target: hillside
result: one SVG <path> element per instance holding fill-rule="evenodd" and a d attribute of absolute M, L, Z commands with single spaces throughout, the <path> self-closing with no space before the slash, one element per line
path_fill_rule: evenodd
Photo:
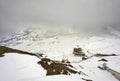
<path fill-rule="evenodd" d="M 94 35 L 88 34 L 83 34 L 69 30 L 59 31 L 47 29 L 49 30 L 47 30 L 43 28 L 28 28 L 20 32 L 12 34 L 10 36 L 2 38 L 0 41 L 0 45 L 1 45 L 0 49 L 1 53 L 0 64 L 1 69 L 0 70 L 0 78 L 4 81 L 8 81 L 9 79 L 13 81 L 39 81 L 53 80 L 53 81 L 57 79 L 60 80 L 64 79 L 73 81 L 85 81 L 89 80 L 96 81 L 118 81 L 112 74 L 106 71 L 102 70 L 96 67 L 103 65 L 101 64 L 106 63 L 107 63 L 107 66 L 112 69 L 118 72 L 120 72 L 120 59 L 119 54 L 120 48 L 120 43 L 119 32 L 114 30 L 107 34 L 103 36 Z M 53 70 L 57 70 L 58 66 L 50 64 L 53 64 L 55 63 L 53 61 L 60 66 L 62 66 L 65 70 L 67 66 L 68 67 L 73 70 L 73 74 L 67 75 L 62 75 L 46 76 L 46 72 L 47 72 L 49 68 L 47 69 L 46 68 L 44 63 L 52 65 L 51 66 L 48 67 L 57 67 Z M 73 49 L 78 47 L 82 48 L 83 51 L 88 58 L 89 59 L 87 59 L 83 61 L 82 57 L 73 55 Z M 67 59 L 70 63 L 71 67 L 64 65 L 63 67 L 60 63 L 63 59 Z M 98 57 L 93 56 L 96 54 L 106 54 L 108 55 L 115 54 L 118 56 Z M 26 54 L 33 54 L 38 57 L 38 54 L 43 54 L 43 61 L 38 58 L 30 56 Z M 5 46 L 6 47 L 12 48 L 12 51 L 3 52 L 3 48 L 1 48 Z M 105 61 L 98 62 L 103 58 L 105 59 L 109 62 L 104 62 Z M 74 75 L 74 71 L 79 72 L 79 71 L 83 72 L 83 74 L 75 73 Z M 44 58 L 47 58 L 51 60 L 51 61 L 44 60 Z M 2 57 L 4 53 L 5 57 Z M 12 75 L 9 73 L 13 72 Z M 9 66 L 10 65 L 9 69 L 7 66 Z M 13 49 L 15 50 L 17 51 L 13 51 Z M 59 72 L 62 70 L 57 71 Z M 20 54 L 17 53 L 22 53 Z"/>

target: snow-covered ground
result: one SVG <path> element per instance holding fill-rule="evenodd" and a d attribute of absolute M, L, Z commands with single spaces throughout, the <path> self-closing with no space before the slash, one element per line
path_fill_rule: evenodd
<path fill-rule="evenodd" d="M 46 72 L 41 66 L 36 63 L 40 60 L 36 57 L 34 57 L 27 55 L 23 55 L 11 53 L 7 53 L 9 54 L 5 54 L 6 56 L 2 58 L 0 58 L 0 80 L 3 81 L 15 81 L 20 80 L 26 78 L 36 77 L 45 76 Z"/>
<path fill-rule="evenodd" d="M 120 55 L 119 50 L 120 52 L 120 38 L 115 38 L 120 35 L 119 34 L 120 32 L 113 31 L 111 32 L 110 36 L 109 34 L 105 36 L 99 36 L 85 35 L 69 31 L 69 32 L 64 31 L 64 33 L 62 32 L 61 34 L 58 30 L 57 32 L 51 30 L 47 31 L 43 29 L 32 29 L 32 28 L 23 31 L 17 34 L 14 34 L 8 37 L 3 39 L 0 41 L 0 45 L 3 45 L 8 46 L 12 48 L 23 50 L 36 53 L 42 53 L 46 55 L 50 58 L 52 59 L 61 61 L 64 58 L 66 58 L 71 61 L 72 64 L 76 69 L 81 71 L 88 75 L 89 76 L 75 75 L 69 75 L 71 76 L 62 75 L 46 76 L 46 71 L 39 65 L 36 63 L 41 59 L 39 59 L 36 57 L 31 56 L 27 55 L 22 55 L 11 53 L 5 54 L 5 57 L 0 58 L 0 80 L 3 81 L 54 81 L 59 80 L 59 81 L 63 80 L 76 81 L 85 81 L 81 79 L 83 78 L 82 77 L 88 78 L 94 81 L 118 81 L 115 77 L 108 72 L 99 69 L 98 66 L 103 64 L 103 62 L 97 62 L 102 58 L 94 57 L 89 59 L 85 61 L 79 62 L 81 61 L 81 57 L 74 56 L 72 53 L 74 48 L 77 47 L 81 47 L 83 50 L 87 55 L 88 56 L 93 56 L 91 55 L 98 53 L 111 54 L 115 53 L 114 54 Z M 109 67 L 119 72 L 120 72 L 120 56 L 116 56 L 118 57 L 106 57 L 104 58 L 108 60 L 107 64 Z M 113 34 L 115 35 L 111 35 L 111 34 Z M 89 54 L 88 52 L 89 50 Z"/>

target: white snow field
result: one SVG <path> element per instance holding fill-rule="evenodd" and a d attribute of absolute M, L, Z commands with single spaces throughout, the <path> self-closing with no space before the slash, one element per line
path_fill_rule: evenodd
<path fill-rule="evenodd" d="M 42 53 L 44 54 L 51 59 L 60 61 L 64 58 L 67 58 L 75 68 L 77 70 L 79 70 L 85 73 L 87 75 L 70 74 L 72 75 L 58 75 L 46 76 L 46 70 L 43 69 L 42 66 L 37 64 L 37 62 L 41 60 L 40 59 L 36 57 L 32 56 L 19 54 L 13 53 L 6 53 L 5 56 L 0 58 L 0 81 L 86 81 L 81 78 L 89 79 L 93 81 L 118 81 L 114 76 L 105 70 L 102 70 L 98 68 L 96 68 L 104 63 L 105 62 L 99 62 L 97 61 L 103 58 L 108 59 L 107 66 L 118 72 L 120 72 L 120 46 L 120 40 L 119 36 L 120 32 L 116 31 L 112 31 L 111 35 L 108 34 L 104 36 L 100 36 L 86 35 L 78 33 L 72 32 L 74 31 L 69 31 L 67 32 L 65 31 L 61 33 L 58 30 L 57 32 L 50 30 L 46 30 L 39 28 L 29 28 L 19 33 L 10 35 L 11 36 L 1 39 L 0 44 L 1 45 L 6 46 L 17 49 L 31 52 L 36 53 Z M 72 55 L 73 49 L 76 47 L 81 47 L 86 54 L 86 55 L 90 57 L 91 56 L 98 53 L 109 54 L 116 54 L 119 56 L 103 57 L 93 57 L 87 60 L 83 61 L 81 61 L 81 57 Z"/>

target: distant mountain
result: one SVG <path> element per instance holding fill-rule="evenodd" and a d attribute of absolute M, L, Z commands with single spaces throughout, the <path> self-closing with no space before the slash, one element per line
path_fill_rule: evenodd
<path fill-rule="evenodd" d="M 17 33 L 13 33 L 6 37 L 2 38 L 1 37 L 0 44 L 1 45 L 10 46 L 14 46 L 20 44 L 24 43 L 22 42 L 24 41 L 28 41 L 26 40 L 31 41 L 39 41 L 43 39 L 51 38 L 56 36 L 67 35 L 72 34 L 74 33 L 67 30 L 64 30 L 60 29 L 62 30 L 58 30 L 54 29 L 56 30 L 51 29 L 39 28 L 26 28 L 26 29 L 22 31 Z"/>
<path fill-rule="evenodd" d="M 71 53 L 73 48 L 78 47 L 78 46 L 83 48 L 84 51 L 88 51 L 87 50 L 94 52 L 99 50 L 100 52 L 104 48 L 106 48 L 110 46 L 115 46 L 115 49 L 117 44 L 118 46 L 119 36 L 120 38 L 119 34 L 120 32 L 116 30 L 115 30 L 111 27 L 109 27 L 101 29 L 102 30 L 104 30 L 104 33 L 101 35 L 91 33 L 87 33 L 77 32 L 71 29 L 65 29 L 63 28 L 59 29 L 41 28 L 34 28 L 30 27 L 32 28 L 27 28 L 21 31 L 21 32 L 10 34 L 10 35 L 5 37 L 0 40 L 0 45 L 5 46 L 7 46 L 19 49 L 26 51 L 34 52 L 45 53 L 50 53 L 48 54 L 57 53 L 63 53 L 61 54 Z M 96 46 L 98 47 L 95 47 Z"/>

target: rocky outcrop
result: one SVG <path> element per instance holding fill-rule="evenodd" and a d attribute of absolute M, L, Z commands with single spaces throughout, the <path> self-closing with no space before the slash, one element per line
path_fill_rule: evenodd
<path fill-rule="evenodd" d="M 80 71 L 76 71 L 74 67 L 73 66 L 69 64 L 65 64 L 58 61 L 52 60 L 48 58 L 42 58 L 41 61 L 38 62 L 38 64 L 42 64 L 41 65 L 47 72 L 46 76 L 47 75 L 60 75 L 58 74 L 70 75 L 71 73 L 74 74 L 79 74 L 83 73 Z"/>
<path fill-rule="evenodd" d="M 29 55 L 34 56 L 40 57 L 38 56 L 42 57 L 42 54 L 37 54 L 24 51 L 11 48 L 4 46 L 0 46 L 0 57 L 3 57 L 4 55 L 4 53 L 16 53 Z"/>

